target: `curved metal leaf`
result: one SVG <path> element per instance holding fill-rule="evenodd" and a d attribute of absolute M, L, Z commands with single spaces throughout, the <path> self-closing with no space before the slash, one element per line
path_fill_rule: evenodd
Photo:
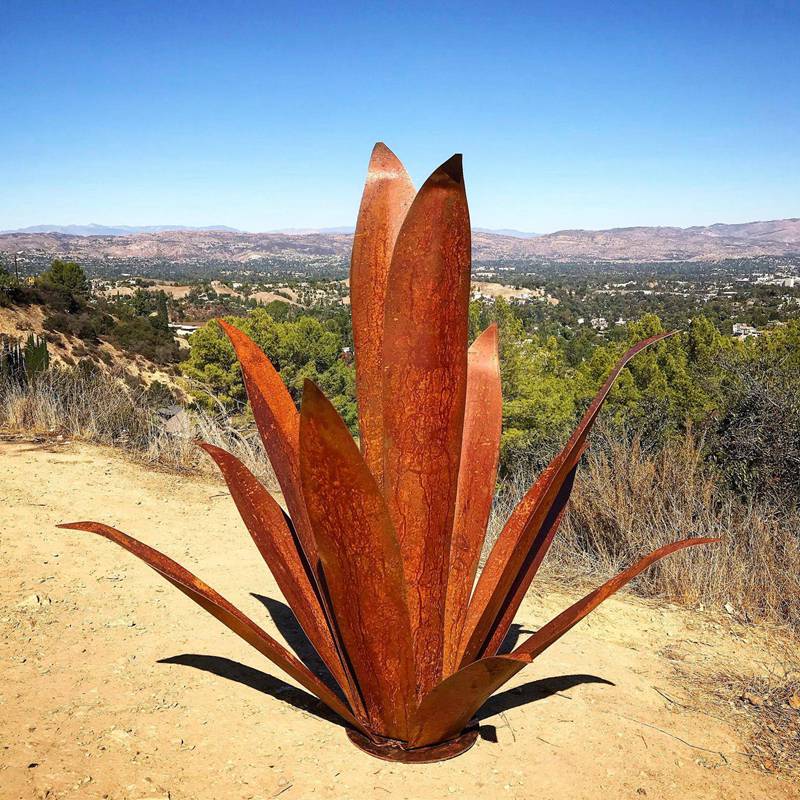
<path fill-rule="evenodd" d="M 456 736 L 465 729 L 476 712 L 492 694 L 525 666 L 528 662 L 515 659 L 509 656 L 494 656 L 480 659 L 464 667 L 446 679 L 425 696 L 420 704 L 410 742 L 416 748 L 447 740 Z"/>
<path fill-rule="evenodd" d="M 230 340 L 240 364 L 247 393 L 261 438 L 285 498 L 289 513 L 305 554 L 314 571 L 317 559 L 316 547 L 302 496 L 299 474 L 299 414 L 289 393 L 280 376 L 262 350 L 244 333 L 221 318 L 216 320 Z"/>
<path fill-rule="evenodd" d="M 606 398 L 618 375 L 630 360 L 645 348 L 674 334 L 664 333 L 646 339 L 629 349 L 617 363 L 585 413 L 580 423 L 565 446 L 515 508 L 493 548 L 479 579 L 469 606 L 462 647 L 461 667 L 485 654 L 495 628 L 512 598 L 511 592 L 515 580 L 522 570 L 524 562 L 532 556 L 531 552 L 551 509 L 570 473 L 580 460 L 587 437 Z M 545 537 L 541 540 L 544 551 L 538 559 L 540 563 L 552 539 Z"/>
<path fill-rule="evenodd" d="M 530 548 L 519 572 L 513 581 L 506 601 L 502 607 L 483 652 L 487 656 L 493 656 L 499 651 L 517 612 L 558 530 L 568 505 L 577 469 L 577 463 L 564 482 L 559 492 Z"/>
<path fill-rule="evenodd" d="M 353 726 L 363 731 L 365 726 L 358 722 L 340 698 L 310 671 L 290 652 L 213 589 L 167 556 L 137 540 L 109 526 L 89 521 L 58 525 L 61 528 L 86 531 L 100 535 L 116 543 L 139 558 L 199 605 L 279 667 Z"/>
<path fill-rule="evenodd" d="M 217 464 L 227 484 L 239 512 L 258 549 L 306 635 L 357 713 L 363 710 L 355 685 L 347 674 L 336 647 L 321 600 L 316 590 L 316 582 L 279 505 L 253 474 L 233 455 L 208 443 L 198 442 L 198 446 L 205 450 Z"/>
<path fill-rule="evenodd" d="M 493 323 L 471 345 L 468 352 L 468 362 L 465 416 L 454 525 L 450 548 L 450 562 L 445 612 L 444 675 L 452 673 L 457 666 L 461 638 L 469 600 L 475 578 L 491 510 L 497 474 L 502 423 L 502 403 L 497 324 Z"/>
<path fill-rule="evenodd" d="M 407 584 L 418 688 L 422 695 L 441 679 L 443 661 L 444 611 L 463 428 L 467 363 L 467 324 L 470 275 L 470 226 L 460 156 L 454 156 L 427 179 L 410 207 L 396 241 L 387 286 L 384 337 L 383 411 L 384 415 L 384 496 L 400 545 Z"/>
<path fill-rule="evenodd" d="M 358 403 L 361 451 L 368 466 L 380 488 L 383 481 L 383 416 L 382 383 L 385 298 L 392 253 L 399 230 L 414 197 L 415 191 L 411 180 L 401 162 L 385 144 L 378 142 L 372 151 L 354 236 L 350 273 L 351 316 L 355 349 L 356 393 Z"/>
<path fill-rule="evenodd" d="M 683 549 L 705 544 L 718 543 L 721 538 L 711 537 L 701 537 L 681 540 L 662 547 L 649 554 L 621 573 L 605 583 L 560 614 L 527 639 L 511 653 L 513 658 L 524 658 L 529 662 L 550 646 L 605 600 L 658 560 Z"/>
<path fill-rule="evenodd" d="M 441 683 L 422 700 L 416 717 L 411 741 L 414 746 L 422 746 L 451 738 L 460 732 L 490 695 L 590 613 L 594 609 L 657 560 L 684 548 L 720 541 L 714 538 L 698 538 L 679 541 L 654 551 L 568 608 L 532 635 L 509 655 L 483 658 L 464 667 Z"/>
<path fill-rule="evenodd" d="M 314 527 L 322 569 L 338 631 L 352 665 L 373 730 L 388 738 L 405 739 L 408 734 L 408 714 L 416 704 L 416 699 L 411 638 L 402 562 L 398 543 L 381 494 L 344 422 L 330 403 L 312 382 L 306 380 L 301 411 L 300 443 L 300 469 L 309 516 Z"/>

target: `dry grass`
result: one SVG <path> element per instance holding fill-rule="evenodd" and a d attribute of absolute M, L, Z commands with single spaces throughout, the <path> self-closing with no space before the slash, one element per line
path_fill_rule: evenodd
<path fill-rule="evenodd" d="M 156 411 L 156 404 L 144 390 L 130 387 L 122 379 L 100 372 L 56 368 L 49 371 L 27 386 L 0 379 L 0 431 L 48 436 L 58 435 L 122 448 L 143 462 L 165 468 L 217 476 L 218 470 L 209 457 L 193 443 L 197 438 L 223 448 L 234 454 L 273 491 L 278 488 L 274 474 L 254 429 L 236 426 L 228 416 L 221 414 L 213 416 L 204 412 L 188 411 L 189 423 L 186 430 L 178 433 L 168 433 Z"/>
<path fill-rule="evenodd" d="M 601 429 L 596 432 L 593 444 L 579 472 L 569 511 L 542 570 L 547 577 L 572 581 L 583 576 L 595 578 L 609 577 L 642 555 L 676 539 L 699 535 L 723 537 L 720 545 L 690 549 L 660 561 L 638 579 L 632 588 L 636 593 L 692 604 L 726 608 L 742 621 L 771 620 L 800 630 L 800 517 L 764 503 L 746 502 L 734 496 L 702 460 L 702 442 L 691 433 L 656 453 L 646 452 L 636 437 L 629 440 Z M 490 538 L 496 538 L 502 524 L 529 481 L 519 478 L 511 481 L 500 494 L 490 526 Z"/>
<path fill-rule="evenodd" d="M 690 677 L 696 693 L 702 692 L 717 698 L 718 706 L 737 728 L 747 733 L 748 750 L 756 763 L 768 772 L 779 772 L 800 779 L 800 658 L 797 639 L 782 637 L 770 643 L 768 662 L 758 671 L 744 672 L 734 669 L 705 676 L 698 682 L 696 674 Z"/>

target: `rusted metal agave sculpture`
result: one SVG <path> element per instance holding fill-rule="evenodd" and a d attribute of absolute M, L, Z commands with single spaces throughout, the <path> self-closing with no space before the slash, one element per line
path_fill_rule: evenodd
<path fill-rule="evenodd" d="M 360 449 L 332 405 L 312 382 L 306 382 L 299 413 L 271 362 L 247 336 L 225 321 L 220 321 L 238 356 L 255 420 L 284 495 L 288 514 L 235 456 L 209 444 L 200 444 L 218 464 L 245 524 L 300 625 L 329 671 L 327 682 L 209 586 L 163 554 L 113 528 L 92 521 L 61 526 L 98 533 L 132 552 L 315 695 L 346 722 L 350 739 L 367 753 L 393 761 L 420 762 L 447 759 L 471 747 L 478 732 L 472 717 L 490 695 L 617 590 L 657 560 L 680 549 L 716 540 L 700 538 L 680 541 L 653 552 L 555 617 L 511 652 L 502 653 L 502 645 L 521 602 L 545 556 L 562 519 L 588 435 L 616 375 L 635 354 L 664 336 L 643 340 L 624 355 L 594 399 L 571 438 L 513 511 L 475 582 L 495 488 L 501 427 L 501 398 L 497 328 L 492 325 L 468 347 L 471 235 L 460 155 L 438 167 L 416 194 L 401 161 L 381 143 L 372 152 L 352 252 L 351 291 L 360 433 Z"/>

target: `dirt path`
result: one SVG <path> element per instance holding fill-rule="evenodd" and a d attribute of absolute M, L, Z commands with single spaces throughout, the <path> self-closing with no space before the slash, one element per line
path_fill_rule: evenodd
<path fill-rule="evenodd" d="M 0 798 L 171 798 L 175 800 L 237 800 L 241 798 L 538 798 L 545 800 L 593 798 L 743 798 L 797 798 L 797 786 L 759 771 L 746 756 L 742 734 L 705 711 L 681 708 L 688 694 L 674 667 L 701 672 L 726 659 L 757 660 L 761 654 L 746 632 L 733 637 L 724 625 L 683 610 L 625 598 L 611 601 L 519 675 L 482 710 L 483 737 L 469 753 L 453 761 L 426 766 L 397 766 L 370 759 L 349 745 L 342 728 L 318 716 L 321 710 L 251 649 L 129 554 L 98 537 L 53 528 L 58 521 L 93 519 L 110 523 L 175 557 L 270 630 L 275 629 L 263 604 L 249 593 L 279 596 L 222 485 L 147 471 L 107 450 L 80 445 L 51 448 L 36 444 L 0 443 L 0 665 Z M 524 603 L 518 620 L 533 627 L 564 606 L 567 597 L 533 595 Z"/>

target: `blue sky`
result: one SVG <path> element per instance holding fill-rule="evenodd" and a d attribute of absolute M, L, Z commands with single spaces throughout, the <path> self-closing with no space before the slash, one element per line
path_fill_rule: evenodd
<path fill-rule="evenodd" d="M 363 3 L 175 2 L 47 2 L 3 0 L 0 12 L 0 230 L 39 223 L 168 224 L 226 224 L 249 230 L 353 224 L 371 143 L 382 138 L 403 159 L 417 184 L 452 152 L 463 151 L 473 224 L 543 232 L 570 227 L 597 228 L 642 224 L 688 225 L 800 216 L 800 2 L 691 2 Z"/>

